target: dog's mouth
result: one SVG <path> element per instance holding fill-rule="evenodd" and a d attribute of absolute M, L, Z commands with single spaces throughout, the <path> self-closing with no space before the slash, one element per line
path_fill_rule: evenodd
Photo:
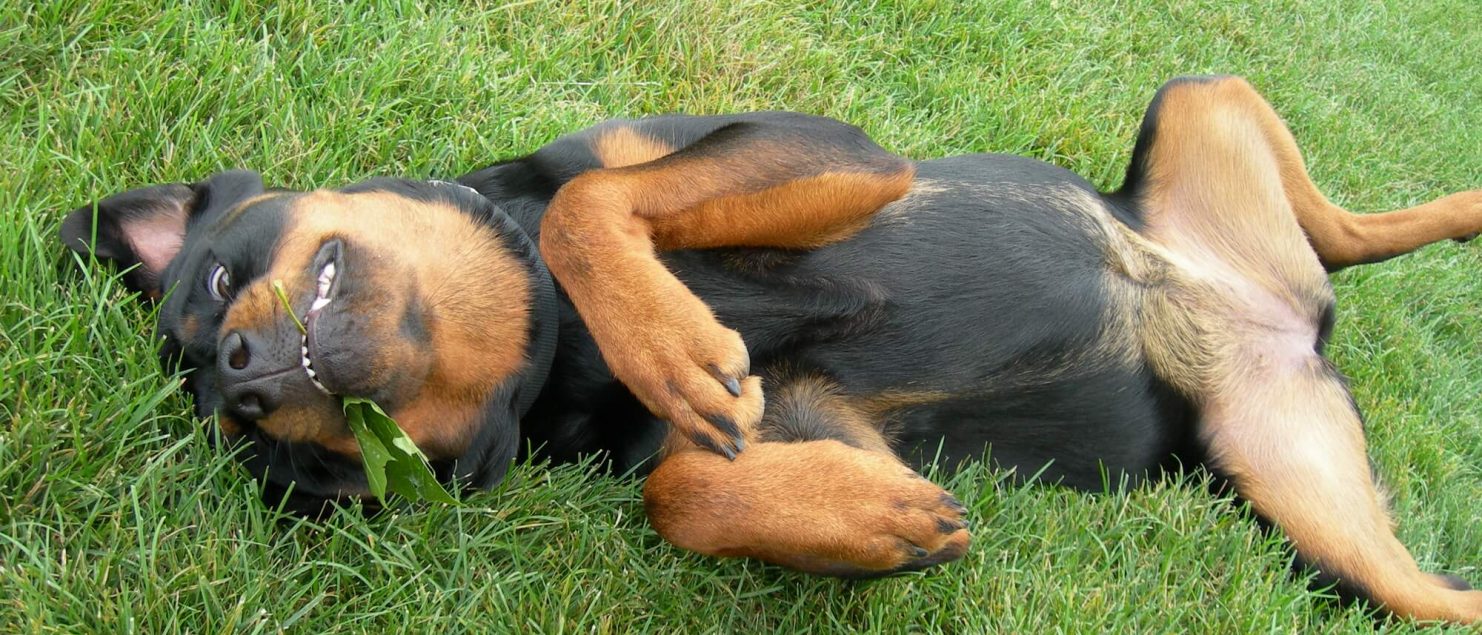
<path fill-rule="evenodd" d="M 320 268 L 317 277 L 316 295 L 304 319 L 304 330 L 301 341 L 301 364 L 311 383 L 321 392 L 327 396 L 334 396 L 332 392 L 321 382 L 313 365 L 313 358 L 311 354 L 311 345 L 315 343 L 312 339 L 315 322 L 322 310 L 332 302 L 338 270 L 336 259 L 332 259 Z"/>

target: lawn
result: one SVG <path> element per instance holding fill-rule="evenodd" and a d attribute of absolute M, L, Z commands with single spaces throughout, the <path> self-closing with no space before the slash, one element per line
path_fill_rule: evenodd
<path fill-rule="evenodd" d="M 1337 202 L 1359 210 L 1393 209 L 1482 184 L 1482 4 L 1472 0 L 1401 2 L 1263 0 L 1251 8 L 1214 0 L 1170 3 L 1041 1 L 804 3 L 707 1 L 681 5 L 547 2 L 443 3 L 202 2 L 155 4 L 102 0 L 0 5 L 0 632 L 520 631 L 525 632 L 1311 632 L 1413 629 L 1337 603 L 1290 574 L 1285 547 L 1195 480 L 1100 496 L 1008 484 L 984 470 L 956 474 L 949 487 L 970 506 L 976 541 L 965 560 L 935 571 L 858 584 L 812 578 L 752 562 L 707 560 L 667 546 L 644 523 L 637 482 L 596 476 L 579 467 L 520 466 L 500 491 L 475 495 L 465 508 L 403 506 L 370 520 L 347 512 L 317 523 L 283 521 L 258 501 L 255 483 L 229 458 L 213 452 L 173 381 L 156 367 L 148 309 L 132 300 L 111 272 L 80 266 L 55 239 L 62 213 L 88 201 L 146 183 L 195 180 L 225 167 L 251 167 L 282 186 L 335 187 L 376 174 L 444 178 L 520 152 L 607 117 L 789 108 L 859 123 L 887 148 L 917 158 L 978 151 L 1018 152 L 1076 170 L 1106 189 L 1118 185 L 1144 105 L 1161 82 L 1180 73 L 1244 74 L 1287 116 L 1317 180 Z M 1482 581 L 1482 247 L 1445 243 L 1394 262 L 1336 276 L 1341 315 L 1331 351 L 1367 415 L 1373 461 L 1392 492 L 1400 536 L 1424 565 Z"/>

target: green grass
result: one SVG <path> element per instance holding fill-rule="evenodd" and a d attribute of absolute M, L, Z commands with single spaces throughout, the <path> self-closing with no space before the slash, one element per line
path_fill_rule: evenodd
<path fill-rule="evenodd" d="M 929 573 L 860 584 L 810 578 L 751 562 L 706 560 L 665 545 L 643 522 L 637 482 L 593 477 L 580 468 L 520 467 L 501 491 L 474 496 L 470 507 L 405 509 L 369 520 L 343 513 L 320 523 L 285 522 L 257 501 L 255 485 L 232 460 L 212 452 L 171 379 L 157 372 L 148 315 L 107 271 L 81 266 L 54 239 L 62 212 L 138 184 L 198 179 L 223 167 L 253 167 L 281 186 L 337 186 L 372 175 L 451 176 L 610 116 L 784 108 L 830 115 L 864 125 L 884 146 L 916 158 L 986 150 L 1029 154 L 1077 170 L 1105 188 L 1118 184 L 1143 107 L 1159 83 L 1176 74 L 1214 72 L 1247 75 L 1290 121 L 1318 181 L 1338 202 L 1363 211 L 1406 206 L 1455 190 L 1481 186 L 1482 5 L 1472 0 L 1405 2 L 1263 0 L 1251 8 L 1213 0 L 1172 2 L 872 2 L 849 4 L 711 1 L 681 5 L 540 2 L 413 4 L 266 2 L 98 2 L 4 3 L 0 21 L 0 632 L 472 631 L 623 632 L 910 630 L 929 632 L 1293 632 L 1412 629 L 1333 602 L 1288 574 L 1288 552 L 1194 482 L 1102 496 L 1006 485 L 991 473 L 961 473 L 949 485 L 972 509 L 976 543 L 964 561 Z M 1372 457 L 1393 493 L 1399 534 L 1423 564 L 1482 580 L 1482 320 L 1479 248 L 1445 243 L 1399 261 L 1337 276 L 1342 309 L 1333 354 L 1369 417 Z"/>

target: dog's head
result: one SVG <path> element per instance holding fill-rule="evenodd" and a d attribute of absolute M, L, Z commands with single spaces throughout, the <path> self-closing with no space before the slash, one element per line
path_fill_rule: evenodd
<path fill-rule="evenodd" d="M 469 188 L 451 183 L 380 179 L 337 190 L 303 192 L 265 189 L 259 174 L 231 170 L 195 184 L 160 185 L 122 193 L 70 213 L 60 232 L 66 246 L 126 268 L 125 283 L 158 304 L 158 330 L 167 367 L 180 366 L 200 417 L 217 416 L 222 436 L 234 445 L 248 443 L 240 455 L 273 497 L 292 485 L 291 507 L 313 512 L 327 500 L 366 495 L 356 440 L 344 423 L 342 396 L 368 397 L 387 411 L 429 457 L 440 477 L 487 488 L 503 477 L 518 446 L 518 419 L 543 382 L 541 341 L 548 341 L 556 320 L 541 307 L 552 306 L 550 283 L 529 236 L 495 205 Z"/>

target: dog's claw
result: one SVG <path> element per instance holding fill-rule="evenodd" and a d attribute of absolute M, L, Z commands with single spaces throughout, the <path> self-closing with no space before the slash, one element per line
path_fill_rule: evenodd
<path fill-rule="evenodd" d="M 943 494 L 942 500 L 943 504 L 961 514 L 965 514 L 968 510 L 958 499 L 950 494 Z"/>
<path fill-rule="evenodd" d="M 703 418 L 728 439 L 733 440 L 740 438 L 740 430 L 736 423 L 729 417 L 724 415 L 704 415 Z"/>
<path fill-rule="evenodd" d="M 707 369 L 726 389 L 729 394 L 734 397 L 740 397 L 742 393 L 742 389 L 739 378 L 737 376 L 723 372 L 717 364 L 708 364 Z M 742 376 L 749 372 L 749 368 L 742 370 Z"/>
<path fill-rule="evenodd" d="M 734 461 L 739 453 L 745 448 L 744 440 L 739 437 L 730 438 L 722 441 L 718 441 L 707 435 L 697 435 L 691 438 L 699 446 L 723 456 L 729 460 Z"/>
<path fill-rule="evenodd" d="M 955 520 L 944 518 L 938 518 L 936 522 L 938 531 L 944 534 L 950 534 L 962 529 L 966 529 L 966 521 L 961 519 Z"/>
<path fill-rule="evenodd" d="M 739 427 L 730 417 L 723 415 L 706 415 L 702 417 L 718 431 L 724 435 L 724 440 L 719 442 L 709 438 L 706 439 L 714 450 L 724 455 L 730 460 L 734 460 L 737 455 L 745 449 L 745 442 Z"/>

